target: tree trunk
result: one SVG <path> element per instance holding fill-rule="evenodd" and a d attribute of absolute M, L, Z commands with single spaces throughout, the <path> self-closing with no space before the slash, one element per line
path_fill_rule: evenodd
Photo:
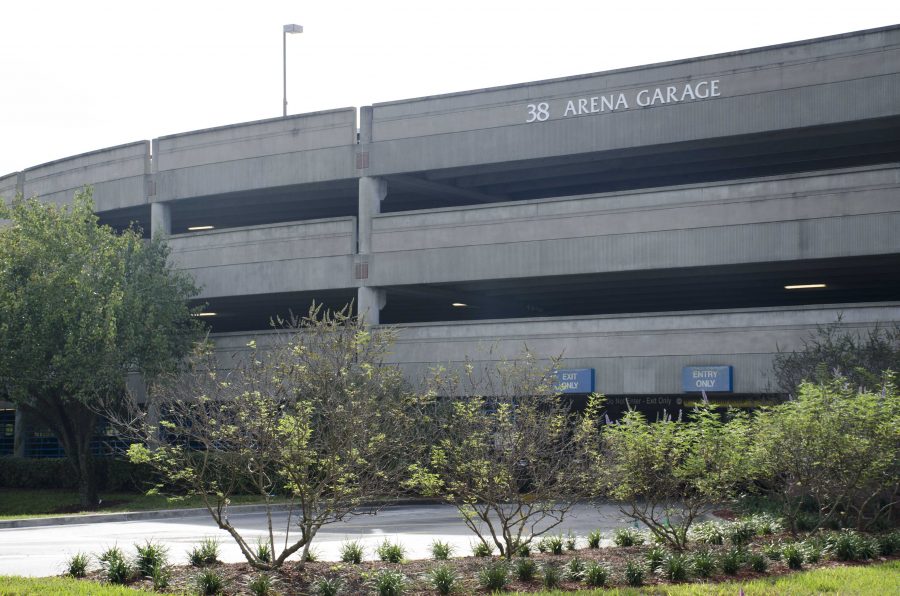
<path fill-rule="evenodd" d="M 79 498 L 81 507 L 87 510 L 92 510 L 97 508 L 99 504 L 97 481 L 95 471 L 94 460 L 90 450 L 90 438 L 89 436 L 85 444 L 81 444 L 75 456 L 77 463 L 79 486 Z"/>

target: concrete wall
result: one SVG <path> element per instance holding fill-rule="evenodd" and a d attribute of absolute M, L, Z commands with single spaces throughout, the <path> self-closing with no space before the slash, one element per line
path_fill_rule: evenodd
<path fill-rule="evenodd" d="M 385 285 L 571 274 L 895 253 L 900 252 L 900 167 L 896 165 L 734 182 L 475 206 L 383 214 L 374 216 L 369 278 L 372 285 Z"/>
<path fill-rule="evenodd" d="M 692 365 L 730 365 L 734 367 L 734 393 L 777 392 L 771 363 L 778 352 L 798 349 L 815 333 L 817 326 L 834 323 L 841 315 L 843 329 L 859 332 L 900 320 L 900 301 L 894 303 L 726 310 L 532 319 L 515 319 L 432 324 L 428 323 L 399 325 L 399 340 L 392 349 L 391 361 L 400 365 L 410 380 L 421 380 L 435 366 L 457 367 L 468 357 L 475 362 L 490 362 L 521 355 L 524 345 L 541 358 L 563 357 L 563 365 L 569 368 L 595 368 L 597 390 L 607 394 L 681 394 L 681 368 Z M 271 340 L 272 332 L 228 333 L 214 336 L 216 351 L 226 369 L 233 357 L 246 351 L 246 343 L 255 338 L 261 347 Z"/>
<path fill-rule="evenodd" d="M 356 244 L 356 217 L 305 221 L 301 223 L 257 226 L 200 232 L 172 236 L 169 240 L 174 265 L 188 271 L 202 288 L 200 298 L 353 287 L 355 283 L 352 277 L 352 258 Z"/>
<path fill-rule="evenodd" d="M 18 184 L 20 173 L 16 172 L 0 177 L 0 198 L 5 199 L 7 202 L 16 196 L 18 189 Z"/>
<path fill-rule="evenodd" d="M 24 173 L 24 196 L 39 196 L 43 201 L 64 204 L 70 202 L 75 192 L 85 185 L 92 185 L 94 189 L 94 201 L 98 212 L 146 204 L 145 178 L 150 166 L 150 143 L 145 140 L 134 143 L 99 150 L 62 159 L 26 169 Z"/>
<path fill-rule="evenodd" d="M 337 110 L 238 124 L 162 137 L 154 141 L 154 169 L 156 173 L 156 200 L 163 201 L 199 196 L 236 192 L 355 177 L 356 111 L 353 107 Z"/>
<path fill-rule="evenodd" d="M 369 176 L 578 154 L 746 134 L 900 115 L 900 29 L 893 28 L 802 43 L 540 82 L 373 105 L 371 164 Z M 680 98 L 685 84 L 717 80 L 719 96 L 638 107 L 637 94 L 643 89 L 677 87 Z M 590 97 L 615 96 L 622 93 L 629 107 L 590 113 L 564 114 L 569 100 L 585 98 L 590 109 Z M 547 104 L 548 119 L 529 123 L 529 105 Z"/>

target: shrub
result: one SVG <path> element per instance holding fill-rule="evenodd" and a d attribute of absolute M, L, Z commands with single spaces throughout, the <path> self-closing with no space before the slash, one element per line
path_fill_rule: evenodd
<path fill-rule="evenodd" d="M 725 540 L 725 531 L 721 523 L 713 522 L 701 522 L 692 526 L 691 535 L 693 540 L 702 544 L 715 545 L 723 545 Z"/>
<path fill-rule="evenodd" d="M 787 565 L 790 569 L 797 570 L 801 569 L 804 560 L 803 551 L 797 543 L 787 544 L 782 550 L 782 553 Z"/>
<path fill-rule="evenodd" d="M 670 581 L 675 582 L 679 582 L 686 581 L 689 575 L 689 559 L 684 554 L 678 553 L 670 553 L 663 562 L 661 570 L 664 577 Z"/>
<path fill-rule="evenodd" d="M 572 581 L 578 582 L 583 579 L 586 567 L 585 563 L 583 560 L 576 556 L 569 561 L 566 567 L 566 576 Z"/>
<path fill-rule="evenodd" d="M 562 536 L 549 536 L 541 539 L 538 544 L 538 550 L 542 553 L 548 552 L 554 555 L 561 555 L 563 552 L 563 540 Z"/>
<path fill-rule="evenodd" d="M 248 588 L 254 596 L 267 596 L 272 593 L 274 583 L 271 576 L 267 573 L 258 573 L 248 584 Z"/>
<path fill-rule="evenodd" d="M 566 550 L 572 551 L 576 550 L 577 546 L 577 537 L 570 532 L 566 534 L 565 542 L 565 546 Z"/>
<path fill-rule="evenodd" d="M 515 554 L 519 557 L 525 558 L 530 557 L 532 551 L 532 547 L 530 543 L 522 543 L 517 546 Z"/>
<path fill-rule="evenodd" d="M 598 530 L 592 530 L 587 536 L 588 548 L 592 549 L 596 549 L 600 547 L 600 543 L 602 538 L 602 533 Z"/>
<path fill-rule="evenodd" d="M 374 586 L 379 596 L 402 596 L 405 587 L 406 578 L 401 572 L 388 569 L 381 569 L 374 577 Z"/>
<path fill-rule="evenodd" d="M 508 582 L 508 567 L 505 561 L 497 561 L 484 567 L 480 570 L 478 575 L 479 583 L 482 587 L 491 592 L 503 590 Z"/>
<path fill-rule="evenodd" d="M 551 590 L 559 587 L 562 579 L 560 570 L 558 566 L 552 563 L 548 563 L 543 566 L 542 573 L 542 584 L 545 589 Z"/>
<path fill-rule="evenodd" d="M 515 571 L 517 577 L 520 581 L 527 582 L 531 581 L 535 577 L 537 570 L 537 565 L 534 560 L 526 558 L 525 559 L 521 559 L 516 562 Z"/>
<path fill-rule="evenodd" d="M 869 560 L 879 556 L 879 544 L 877 539 L 860 536 L 858 541 L 857 552 L 859 559 L 864 560 Z"/>
<path fill-rule="evenodd" d="M 76 578 L 81 578 L 85 577 L 90 563 L 90 558 L 88 554 L 79 552 L 68 559 L 66 563 L 66 574 Z"/>
<path fill-rule="evenodd" d="M 117 547 L 111 547 L 102 553 L 99 558 L 100 563 L 107 582 L 115 584 L 125 584 L 130 578 L 132 570 L 121 549 Z"/>
<path fill-rule="evenodd" d="M 667 552 L 662 546 L 654 545 L 647 550 L 645 557 L 646 562 L 650 572 L 656 572 L 661 566 L 666 556 Z"/>
<path fill-rule="evenodd" d="M 343 543 L 340 548 L 340 560 L 345 563 L 358 564 L 362 562 L 364 551 L 362 544 L 358 541 L 348 541 L 350 542 Z"/>
<path fill-rule="evenodd" d="M 753 553 L 749 555 L 748 560 L 749 565 L 752 570 L 759 573 L 765 573 L 768 568 L 768 559 L 763 554 L 759 553 Z"/>
<path fill-rule="evenodd" d="M 753 523 L 747 520 L 742 520 L 731 523 L 725 528 L 725 532 L 730 543 L 735 546 L 741 546 L 750 542 L 756 534 L 756 528 Z"/>
<path fill-rule="evenodd" d="M 225 581 L 221 574 L 212 569 L 204 569 L 195 577 L 195 584 L 200 594 L 205 595 L 214 595 L 219 594 L 225 589 Z"/>
<path fill-rule="evenodd" d="M 188 560 L 191 565 L 197 567 L 214 564 L 218 561 L 220 546 L 218 539 L 211 537 L 207 537 L 202 539 L 199 545 L 188 551 Z"/>
<path fill-rule="evenodd" d="M 624 574 L 626 582 L 629 586 L 636 587 L 643 585 L 644 579 L 644 571 L 641 565 L 630 560 L 626 565 Z"/>
<path fill-rule="evenodd" d="M 255 550 L 257 558 L 264 563 L 270 563 L 272 560 L 272 549 L 270 543 L 264 538 L 260 537 L 257 541 Z"/>
<path fill-rule="evenodd" d="M 844 531 L 832 536 L 831 542 L 833 543 L 833 550 L 836 557 L 841 560 L 846 561 L 856 560 L 860 558 L 859 550 L 861 541 L 859 535 L 852 531 Z"/>
<path fill-rule="evenodd" d="M 811 540 L 802 542 L 801 547 L 803 551 L 804 558 L 808 563 L 813 564 L 819 563 L 823 556 L 823 549 L 821 545 L 815 541 Z"/>
<path fill-rule="evenodd" d="M 585 582 L 592 587 L 605 587 L 609 581 L 610 573 L 609 568 L 603 564 L 594 562 L 588 565 L 584 575 Z"/>
<path fill-rule="evenodd" d="M 888 533 L 877 535 L 877 539 L 879 546 L 879 550 L 883 556 L 891 556 L 899 551 L 900 551 L 900 530 Z"/>
<path fill-rule="evenodd" d="M 148 539 L 144 545 L 134 545 L 137 552 L 135 559 L 135 565 L 139 574 L 143 577 L 151 577 L 154 567 L 166 566 L 168 562 L 168 548 L 163 546 Z"/>
<path fill-rule="evenodd" d="M 477 542 L 472 545 L 472 550 L 473 556 L 478 557 L 490 557 L 493 553 L 493 548 L 488 544 L 484 542 Z"/>
<path fill-rule="evenodd" d="M 459 578 L 453 568 L 446 564 L 442 564 L 430 570 L 428 574 L 429 581 L 434 588 L 440 595 L 445 596 L 451 594 L 458 588 Z"/>
<path fill-rule="evenodd" d="M 716 567 L 716 563 L 714 558 L 710 552 L 706 550 L 702 550 L 695 553 L 692 558 L 691 565 L 697 577 L 704 578 L 710 577 L 715 571 Z"/>
<path fill-rule="evenodd" d="M 721 556 L 721 565 L 723 572 L 729 575 L 733 575 L 738 572 L 742 564 L 744 557 L 743 552 L 738 548 L 731 548 Z"/>
<path fill-rule="evenodd" d="M 644 537 L 640 531 L 627 528 L 619 528 L 615 531 L 613 541 L 616 546 L 625 547 L 629 547 L 644 544 Z"/>
<path fill-rule="evenodd" d="M 782 556 L 782 545 L 776 542 L 772 542 L 762 547 L 762 551 L 769 559 L 773 561 L 777 561 L 781 560 Z"/>
<path fill-rule="evenodd" d="M 318 580 L 315 584 L 315 591 L 318 596 L 337 596 L 341 586 L 341 582 L 339 578 L 329 578 L 325 577 Z"/>
<path fill-rule="evenodd" d="M 452 555 L 453 547 L 449 543 L 436 540 L 431 543 L 431 550 L 432 556 L 437 560 L 447 560 Z"/>
<path fill-rule="evenodd" d="M 756 536 L 766 536 L 775 534 L 780 532 L 785 528 L 781 519 L 767 513 L 759 513 L 751 516 L 748 520 L 755 532 Z"/>
<path fill-rule="evenodd" d="M 156 562 L 150 570 L 149 576 L 152 582 L 154 591 L 160 592 L 166 590 L 170 583 L 172 575 L 171 567 L 164 563 Z"/>
<path fill-rule="evenodd" d="M 402 562 L 405 556 L 405 549 L 400 543 L 392 543 L 386 539 L 376 548 L 376 553 L 380 560 L 383 561 L 393 563 L 398 563 Z"/>
<path fill-rule="evenodd" d="M 315 548 L 310 547 L 302 556 L 302 562 L 315 562 L 319 561 L 320 557 L 319 555 L 319 551 Z"/>

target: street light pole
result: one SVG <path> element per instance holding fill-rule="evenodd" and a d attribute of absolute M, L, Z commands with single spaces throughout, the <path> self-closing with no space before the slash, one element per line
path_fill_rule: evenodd
<path fill-rule="evenodd" d="M 303 27 L 295 24 L 288 24 L 283 26 L 283 87 L 284 91 L 283 102 L 283 117 L 287 116 L 287 85 L 286 78 L 287 80 L 286 57 L 286 37 L 288 33 L 303 33 Z"/>

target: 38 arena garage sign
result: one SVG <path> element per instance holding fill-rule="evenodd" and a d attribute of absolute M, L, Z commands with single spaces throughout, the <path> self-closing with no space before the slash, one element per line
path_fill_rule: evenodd
<path fill-rule="evenodd" d="M 619 111 L 637 107 L 647 107 L 709 99 L 720 96 L 719 79 L 711 79 L 672 85 L 660 86 L 582 97 L 527 104 L 526 123 L 542 122 L 552 118 L 561 118 Z"/>

